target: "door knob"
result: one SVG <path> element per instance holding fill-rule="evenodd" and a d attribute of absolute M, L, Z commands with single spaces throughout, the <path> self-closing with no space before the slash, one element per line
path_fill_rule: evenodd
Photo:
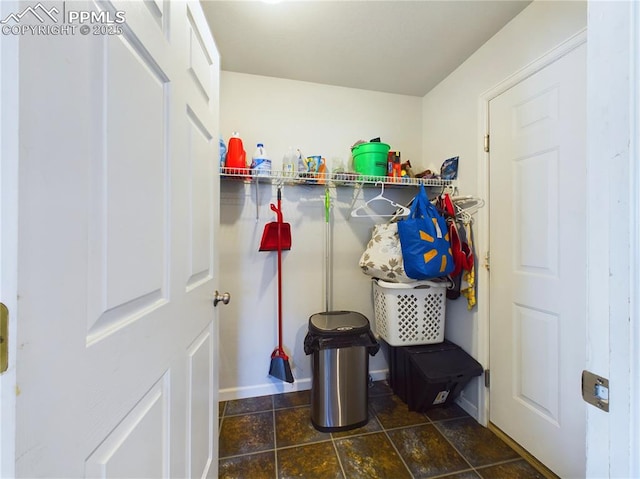
<path fill-rule="evenodd" d="M 231 297 L 230 293 L 226 292 L 221 294 L 216 290 L 214 294 L 213 304 L 215 308 L 217 306 L 219 302 L 221 302 L 226 305 L 230 302 Z"/>

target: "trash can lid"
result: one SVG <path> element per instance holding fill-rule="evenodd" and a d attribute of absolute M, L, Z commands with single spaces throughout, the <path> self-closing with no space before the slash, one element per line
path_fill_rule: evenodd
<path fill-rule="evenodd" d="M 314 314 L 309 318 L 309 330 L 316 333 L 332 335 L 343 334 L 353 335 L 360 334 L 369 330 L 369 321 L 365 316 L 360 313 L 351 311 L 332 311 Z"/>

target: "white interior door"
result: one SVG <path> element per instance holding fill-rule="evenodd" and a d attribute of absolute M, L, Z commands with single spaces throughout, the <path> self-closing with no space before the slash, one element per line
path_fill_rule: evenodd
<path fill-rule="evenodd" d="M 585 365 L 586 351 L 586 242 L 585 234 L 586 154 L 586 44 L 572 51 L 490 101 L 490 248 L 491 260 L 490 283 L 490 421 L 561 477 L 585 477 L 585 433 L 586 405 L 581 398 L 581 372 Z"/>
<path fill-rule="evenodd" d="M 3 337 L 3 346 L 8 346 L 9 350 L 15 351 L 17 342 L 15 337 L 17 301 L 17 207 L 18 149 L 17 111 L 18 81 L 18 45 L 17 38 L 0 34 L 0 302 L 5 305 L 9 314 L 7 337 Z M 15 456 L 15 404 L 16 400 L 15 387 L 15 357 L 10 355 L 4 372 L 0 369 L 0 477 L 13 477 Z M 0 2 L 0 18 L 4 18 L 12 12 L 15 2 Z"/>
<path fill-rule="evenodd" d="M 18 238 L 16 350 L 12 350 L 15 380 L 15 464 L 7 467 L 7 445 L 3 443 L 3 471 L 14 469 L 15 477 L 217 477 L 217 322 L 211 300 L 216 278 L 217 172 L 219 57 L 198 2 L 157 2 L 42 2 L 53 16 L 74 11 L 122 13 L 127 22 L 104 29 L 98 16 L 88 23 L 90 34 L 22 35 L 19 39 L 19 97 L 15 111 L 19 130 Z M 40 23 L 30 12 L 10 21 Z M 34 3 L 21 2 L 16 15 Z"/>

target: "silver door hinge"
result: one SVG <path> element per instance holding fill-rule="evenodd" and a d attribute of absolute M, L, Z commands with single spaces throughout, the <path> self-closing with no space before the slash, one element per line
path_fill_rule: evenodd
<path fill-rule="evenodd" d="M 609 411 L 609 379 L 597 375 L 589 371 L 583 370 L 582 375 L 582 395 L 584 400 L 588 403 L 593 405 L 606 412 Z"/>
<path fill-rule="evenodd" d="M 489 134 L 486 134 L 484 138 L 484 150 L 485 152 L 489 152 L 490 150 L 490 138 Z"/>
<path fill-rule="evenodd" d="M 486 388 L 489 388 L 490 386 L 490 370 L 488 369 L 487 368 L 484 372 L 484 384 Z"/>
<path fill-rule="evenodd" d="M 484 268 L 488 271 L 490 271 L 490 253 L 488 250 L 485 255 L 484 262 Z"/>

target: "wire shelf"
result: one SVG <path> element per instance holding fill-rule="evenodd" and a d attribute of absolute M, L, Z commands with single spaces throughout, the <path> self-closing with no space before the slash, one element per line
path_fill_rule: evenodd
<path fill-rule="evenodd" d="M 289 172 L 274 170 L 255 173 L 248 168 L 244 169 L 220 167 L 221 178 L 240 180 L 249 183 L 257 182 L 266 183 L 300 185 L 340 186 L 357 185 L 361 186 L 381 184 L 391 186 L 411 186 L 440 187 L 455 186 L 455 180 L 444 180 L 437 178 L 414 178 L 404 177 L 400 179 L 383 176 L 364 175 L 357 173 L 343 173 L 335 172 L 326 174 Z"/>

